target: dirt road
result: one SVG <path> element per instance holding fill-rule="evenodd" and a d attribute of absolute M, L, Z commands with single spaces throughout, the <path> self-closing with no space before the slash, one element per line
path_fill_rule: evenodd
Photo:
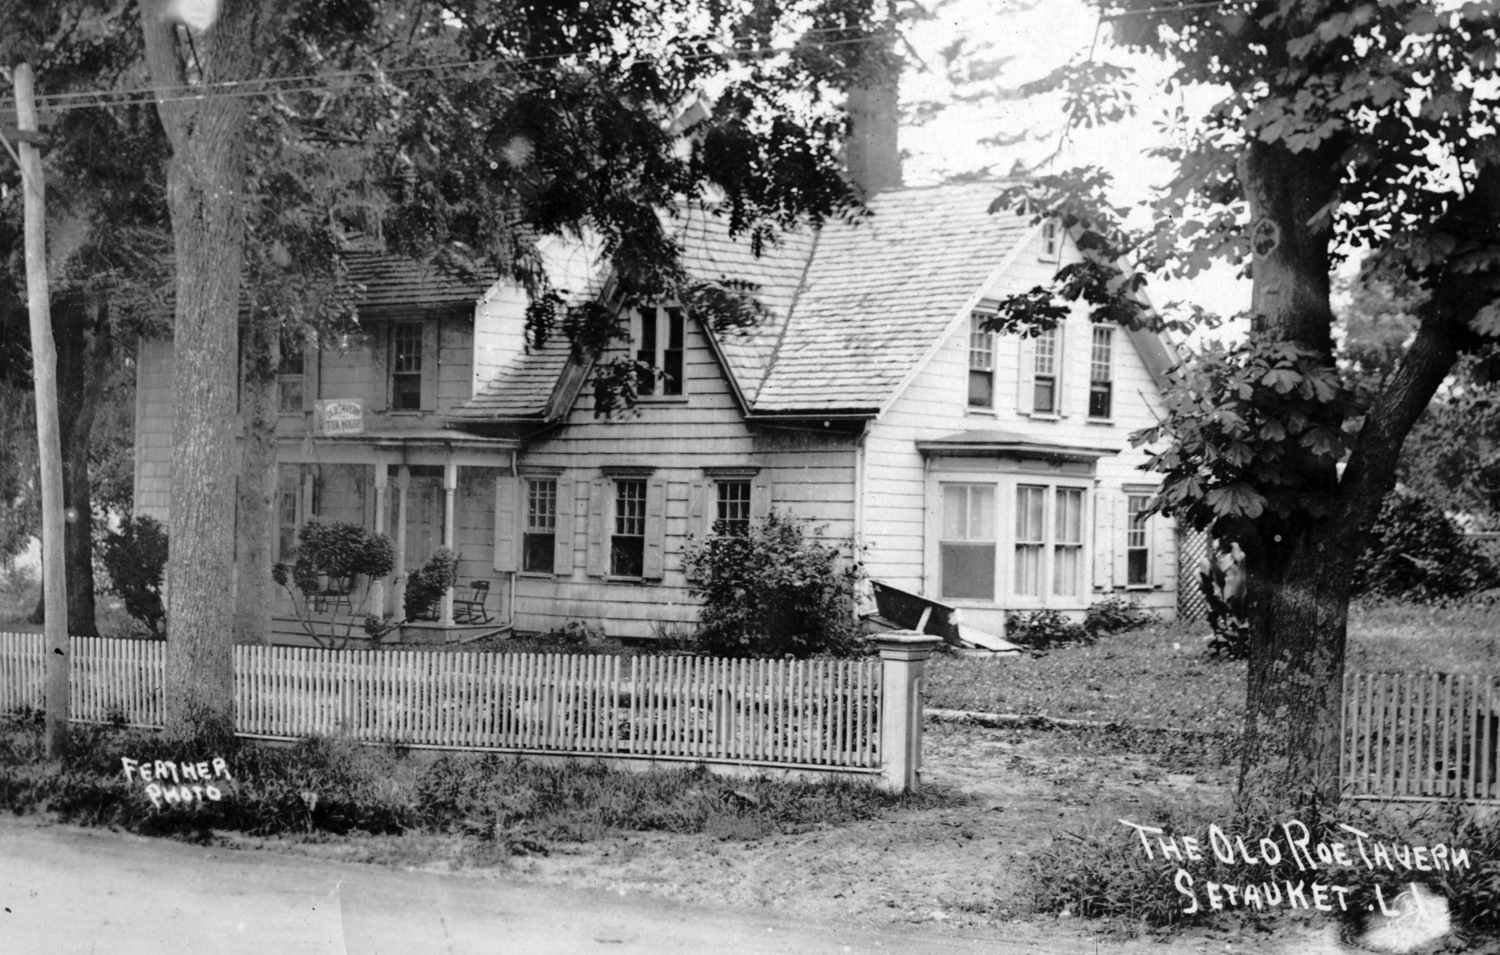
<path fill-rule="evenodd" d="M 577 890 L 521 884 L 501 879 L 385 868 L 257 852 L 199 847 L 108 832 L 0 820 L 0 950 L 9 955 L 236 953 L 375 955 L 418 953 L 857 953 L 874 951 L 1003 955 L 1070 955 L 1075 952 L 1162 953 L 1162 945 L 1097 947 L 1081 937 L 958 936 L 834 919 L 814 922 L 721 907 L 691 906 L 633 893 Z"/>

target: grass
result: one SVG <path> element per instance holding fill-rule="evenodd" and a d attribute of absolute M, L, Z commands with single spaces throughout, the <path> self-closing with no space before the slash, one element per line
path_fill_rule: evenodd
<path fill-rule="evenodd" d="M 961 798 L 938 791 L 895 796 L 860 780 L 806 781 L 715 776 L 702 769 L 630 773 L 582 762 L 552 766 L 491 754 L 437 754 L 359 745 L 334 739 L 314 739 L 287 748 L 242 742 L 232 751 L 210 753 L 167 744 L 153 733 L 104 727 L 75 727 L 71 753 L 63 761 L 46 760 L 39 725 L 33 720 L 0 724 L 0 808 L 17 814 L 38 812 L 60 821 L 208 841 L 218 832 L 316 841 L 354 833 L 459 837 L 470 861 L 495 861 L 514 854 L 546 853 L 553 844 L 590 841 L 622 830 L 698 834 L 739 841 L 874 818 L 895 810 L 941 804 Z M 223 755 L 232 774 L 220 800 L 154 808 L 140 779 L 126 779 L 120 760 L 200 760 Z"/>

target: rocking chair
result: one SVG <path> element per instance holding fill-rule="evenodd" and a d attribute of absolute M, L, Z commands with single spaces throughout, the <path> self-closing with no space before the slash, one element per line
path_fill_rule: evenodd
<path fill-rule="evenodd" d="M 453 600 L 453 618 L 455 623 L 489 623 L 491 618 L 485 606 L 490 588 L 490 580 L 477 580 L 472 582 L 471 590 L 467 599 L 455 596 Z"/>

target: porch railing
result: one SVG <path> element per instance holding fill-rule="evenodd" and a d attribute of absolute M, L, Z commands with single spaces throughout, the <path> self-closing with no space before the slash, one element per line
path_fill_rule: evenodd
<path fill-rule="evenodd" d="M 234 647 L 236 727 L 241 736 L 288 739 L 318 734 L 407 746 L 729 764 L 881 775 L 892 789 L 915 784 L 920 752 L 920 672 L 937 639 L 899 632 L 882 635 L 881 660 L 738 660 L 688 657 L 432 652 L 416 650 L 343 651 L 275 646 Z M 70 665 L 72 719 L 82 722 L 114 722 L 143 727 L 162 726 L 166 643 L 74 637 Z M 0 714 L 42 706 L 45 657 L 41 634 L 0 634 Z"/>
<path fill-rule="evenodd" d="M 1345 679 L 1342 743 L 1345 786 L 1356 799 L 1500 801 L 1500 787 L 1497 783 L 1497 748 L 1500 744 L 1500 676 L 1435 673 L 1347 673 Z"/>

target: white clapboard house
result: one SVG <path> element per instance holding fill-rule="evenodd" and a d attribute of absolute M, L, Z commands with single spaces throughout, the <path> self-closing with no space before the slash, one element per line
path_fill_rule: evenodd
<path fill-rule="evenodd" d="M 1176 546 L 1169 519 L 1140 516 L 1155 487 L 1128 435 L 1154 422 L 1170 351 L 1157 336 L 1093 323 L 1081 305 L 1052 333 L 1029 339 L 981 331 L 978 325 L 999 297 L 1044 283 L 1077 253 L 1063 230 L 987 210 L 1000 185 L 990 182 L 885 190 L 870 201 L 870 217 L 788 235 L 757 258 L 716 219 L 698 211 L 671 219 L 695 275 L 753 282 L 768 316 L 755 327 L 716 334 L 674 303 L 625 302 L 632 338 L 615 343 L 667 372 L 631 415 L 596 417 L 590 379 L 595 362 L 559 341 L 527 347 L 524 294 L 507 283 L 485 286 L 365 248 L 351 252 L 351 277 L 362 285 L 360 334 L 291 349 L 281 369 L 276 547 L 287 555 L 307 518 L 358 522 L 394 537 L 399 566 L 377 596 L 398 617 L 404 578 L 441 545 L 460 554 L 457 620 L 450 596 L 423 626 L 443 640 L 509 623 L 518 631 L 549 631 L 580 620 L 622 637 L 645 637 L 693 620 L 697 610 L 683 568 L 684 551 L 716 521 L 751 522 L 773 509 L 807 519 L 808 530 L 861 555 L 870 578 L 960 609 L 965 623 L 999 635 L 1007 611 L 1050 608 L 1077 614 L 1105 596 L 1122 595 L 1169 616 L 1176 609 Z M 172 359 L 170 343 L 146 343 L 139 363 L 136 511 L 168 520 Z M 610 280 L 586 246 L 551 245 L 554 282 L 575 296 L 597 295 Z M 463 603 L 477 580 L 488 584 L 482 616 Z"/>

